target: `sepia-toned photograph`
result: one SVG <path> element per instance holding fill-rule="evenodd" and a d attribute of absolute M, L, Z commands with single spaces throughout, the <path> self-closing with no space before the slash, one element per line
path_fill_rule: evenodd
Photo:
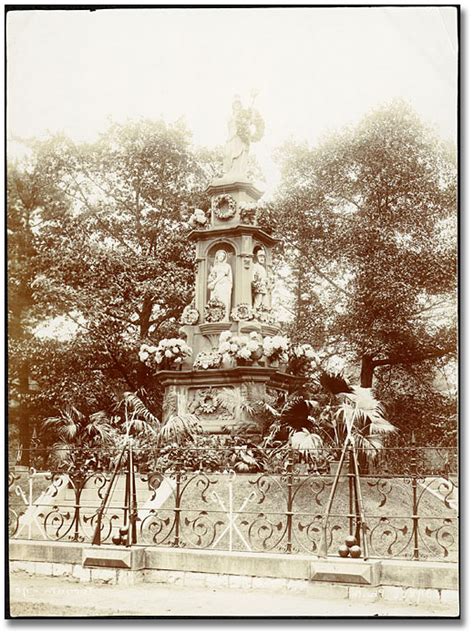
<path fill-rule="evenodd" d="M 458 385 L 459 5 L 333 6 L 153 6 L 6 6 L 6 207 L 7 483 L 8 515 L 5 604 L 6 619 L 67 618 L 459 618 Z"/>

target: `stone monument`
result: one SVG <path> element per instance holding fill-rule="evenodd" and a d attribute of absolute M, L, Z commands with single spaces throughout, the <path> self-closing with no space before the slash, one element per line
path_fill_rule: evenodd
<path fill-rule="evenodd" d="M 159 378 L 165 389 L 164 422 L 171 414 L 192 413 L 198 416 L 204 431 L 213 433 L 234 432 L 251 421 L 239 402 L 262 399 L 268 390 L 292 391 L 301 383 L 301 379 L 285 373 L 285 365 L 262 353 L 262 343 L 266 337 L 278 337 L 280 330 L 272 312 L 272 253 L 277 241 L 258 225 L 259 198 L 263 195 L 248 178 L 248 159 L 250 142 L 258 141 L 263 133 L 263 120 L 253 108 L 244 108 L 236 97 L 228 127 L 228 137 L 225 149 L 223 176 L 211 182 L 206 191 L 211 197 L 210 218 L 201 210 L 195 210 L 196 222 L 188 237 L 196 243 L 195 301 L 183 311 L 181 333 L 192 350 L 192 356 L 185 360 L 178 371 L 159 371 Z M 228 349 L 232 353 L 234 340 L 248 342 L 247 358 L 230 358 L 228 354 L 221 357 L 219 350 Z"/>

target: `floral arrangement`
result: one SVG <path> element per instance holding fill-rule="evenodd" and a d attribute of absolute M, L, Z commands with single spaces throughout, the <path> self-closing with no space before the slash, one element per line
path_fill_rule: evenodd
<path fill-rule="evenodd" d="M 233 321 L 248 321 L 254 319 L 254 313 L 252 308 L 249 304 L 241 303 L 232 309 L 230 316 Z"/>
<path fill-rule="evenodd" d="M 199 320 L 200 315 L 198 311 L 192 303 L 184 308 L 183 312 L 181 316 L 180 323 L 183 325 L 195 325 Z"/>
<path fill-rule="evenodd" d="M 156 347 L 144 344 L 140 347 L 139 358 L 142 362 L 151 367 L 161 369 L 170 369 L 180 365 L 186 357 L 191 356 L 192 350 L 183 339 L 174 338 L 162 339 Z"/>
<path fill-rule="evenodd" d="M 303 375 L 315 370 L 317 367 L 317 361 L 318 357 L 313 347 L 310 344 L 305 343 L 301 344 L 294 344 L 290 346 L 288 357 L 288 372 L 298 375 Z"/>
<path fill-rule="evenodd" d="M 217 351 L 203 351 L 197 355 L 193 365 L 193 369 L 214 369 L 220 367 L 222 360 L 222 354 Z"/>
<path fill-rule="evenodd" d="M 204 318 L 206 322 L 219 322 L 223 320 L 225 316 L 226 311 L 225 304 L 218 299 L 214 298 L 210 299 L 204 309 Z"/>
<path fill-rule="evenodd" d="M 269 361 L 270 362 L 279 362 L 284 363 L 288 362 L 288 354 L 290 346 L 290 342 L 286 336 L 277 335 L 272 337 L 268 336 L 263 339 L 263 352 Z"/>
<path fill-rule="evenodd" d="M 273 311 L 269 308 L 262 305 L 255 309 L 254 310 L 254 315 L 257 320 L 264 324 L 273 325 L 276 321 Z"/>
<path fill-rule="evenodd" d="M 205 212 L 201 209 L 196 208 L 191 216 L 188 221 L 189 225 L 193 228 L 201 229 L 205 228 L 208 224 L 208 218 Z"/>
<path fill-rule="evenodd" d="M 219 341 L 219 345 L 218 352 L 229 359 L 234 359 L 239 363 L 251 363 L 261 358 L 263 353 L 262 345 L 259 333 L 253 332 L 248 336 L 242 336 L 234 335 L 228 330 L 221 333 Z"/>
<path fill-rule="evenodd" d="M 256 224 L 257 219 L 260 208 L 261 208 L 259 204 L 255 203 L 242 203 L 240 206 L 240 217 L 241 221 L 245 224 Z"/>
<path fill-rule="evenodd" d="M 216 217 L 222 220 L 226 220 L 232 218 L 235 214 L 237 210 L 237 206 L 236 202 L 233 197 L 227 194 L 223 194 L 216 197 L 213 201 L 213 207 Z"/>
<path fill-rule="evenodd" d="M 236 119 L 237 134 L 244 143 L 248 144 L 251 142 L 258 142 L 263 137 L 265 126 L 262 116 L 253 108 L 241 108 L 237 114 Z"/>

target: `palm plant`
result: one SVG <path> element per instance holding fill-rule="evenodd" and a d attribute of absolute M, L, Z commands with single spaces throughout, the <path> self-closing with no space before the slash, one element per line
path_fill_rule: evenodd
<path fill-rule="evenodd" d="M 331 421 L 334 448 L 339 452 L 348 438 L 352 439 L 355 448 L 372 462 L 383 448 L 385 436 L 397 432 L 397 428 L 385 418 L 384 406 L 374 397 L 371 389 L 348 384 L 341 374 L 333 374 L 322 372 L 320 379 L 321 385 L 338 399 L 339 403 Z"/>
<path fill-rule="evenodd" d="M 60 410 L 59 415 L 47 418 L 43 423 L 43 429 L 50 438 L 52 443 L 49 455 L 52 468 L 65 468 L 69 470 L 82 467 L 98 467 L 101 459 L 101 451 L 113 437 L 113 425 L 119 418 L 110 418 L 105 411 L 96 412 L 90 415 L 86 415 L 73 406 L 67 406 L 64 410 Z"/>

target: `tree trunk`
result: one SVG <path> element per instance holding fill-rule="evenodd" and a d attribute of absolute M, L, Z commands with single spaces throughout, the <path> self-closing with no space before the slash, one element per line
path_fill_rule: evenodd
<path fill-rule="evenodd" d="M 375 365 L 372 355 L 368 354 L 362 356 L 361 372 L 360 379 L 360 386 L 364 388 L 371 388 L 373 385 L 373 380 Z"/>
<path fill-rule="evenodd" d="M 142 308 L 140 316 L 140 338 L 143 339 L 147 337 L 150 324 L 150 320 L 153 307 L 153 301 L 151 296 L 147 295 L 144 299 Z"/>
<path fill-rule="evenodd" d="M 21 449 L 19 464 L 24 466 L 28 466 L 30 462 L 29 458 L 31 445 L 32 430 L 30 422 L 28 398 L 29 394 L 29 367 L 28 362 L 23 362 L 19 370 L 19 396 L 18 423 L 19 441 Z"/>

